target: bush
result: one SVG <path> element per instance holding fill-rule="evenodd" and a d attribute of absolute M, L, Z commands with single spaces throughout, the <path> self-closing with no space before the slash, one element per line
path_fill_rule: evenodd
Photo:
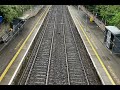
<path fill-rule="evenodd" d="M 13 19 L 18 17 L 22 15 L 25 10 L 26 12 L 26 10 L 31 8 L 33 6 L 31 5 L 1 5 L 0 8 L 0 13 L 4 18 L 4 22 L 10 23 Z"/>
<path fill-rule="evenodd" d="M 93 11 L 97 13 L 98 13 L 98 14 L 102 20 L 102 17 L 107 23 L 109 25 L 113 25 L 118 26 L 119 29 L 120 27 L 120 11 L 119 13 L 120 9 L 120 5 L 86 5 L 86 7 L 89 11 Z"/>

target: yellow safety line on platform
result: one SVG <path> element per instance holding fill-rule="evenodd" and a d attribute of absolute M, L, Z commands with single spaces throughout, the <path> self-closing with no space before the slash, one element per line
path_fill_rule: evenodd
<path fill-rule="evenodd" d="M 95 47 L 91 42 L 88 37 L 83 28 L 79 23 L 80 22 L 76 19 L 80 27 L 86 38 L 92 48 L 92 49 L 94 52 L 99 61 L 107 75 L 113 85 L 116 85 L 111 76 L 107 70 L 105 66 L 97 52 L 95 48 L 93 47 Z"/>
<path fill-rule="evenodd" d="M 23 43 L 19 49 L 10 62 L 0 77 L 0 83 L 4 77 L 13 63 L 16 59 L 22 49 L 29 38 L 35 29 L 39 22 L 41 18 L 42 18 L 46 11 L 48 11 L 50 7 L 48 8 L 47 9 L 43 14 L 42 12 L 42 14 L 36 23 L 32 30 Z"/>
<path fill-rule="evenodd" d="M 24 39 L 22 39 L 17 45 L 14 49 L 16 50 L 21 44 Z"/>

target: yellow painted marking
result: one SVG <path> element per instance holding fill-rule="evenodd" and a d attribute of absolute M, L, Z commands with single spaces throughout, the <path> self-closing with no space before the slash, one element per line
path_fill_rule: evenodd
<path fill-rule="evenodd" d="M 91 23 L 92 21 L 93 23 L 94 19 L 91 15 L 90 20 Z"/>
<path fill-rule="evenodd" d="M 114 72 L 110 66 L 108 66 L 108 68 L 110 72 L 114 78 L 117 82 L 119 84 L 120 84 L 120 80 L 119 79 Z"/>
<path fill-rule="evenodd" d="M 108 67 L 109 69 L 112 74 L 113 74 L 114 78 L 116 78 L 117 81 L 120 85 L 120 81 L 117 77 L 113 71 L 110 67 L 109 65 Z M 96 46 L 94 43 L 93 39 L 92 41 L 91 41 L 94 47 Z M 86 23 L 85 22 L 84 19 L 82 22 Z M 83 27 L 84 27 L 82 24 L 80 25 Z M 89 26 L 86 27 L 91 28 Z M 82 19 L 81 16 L 80 18 Z M 76 18 L 77 18 L 77 17 L 76 16 Z M 108 49 L 107 48 L 107 50 L 108 50 Z M 113 83 L 113 85 L 114 85 L 114 84 Z"/>
<path fill-rule="evenodd" d="M 29 38 L 38 24 L 40 20 L 43 16 L 45 13 L 46 12 L 48 11 L 50 7 L 43 13 L 42 14 L 36 23 L 32 30 L 23 43 L 19 49 L 10 62 L 0 77 L 0 83 L 4 77 L 11 66 L 19 54 L 22 49 Z"/>
<path fill-rule="evenodd" d="M 95 48 L 94 47 L 94 46 L 89 39 L 82 26 L 84 25 L 79 24 L 79 20 L 78 22 L 77 18 L 75 18 L 78 23 L 78 24 L 86 38 L 90 45 L 95 54 L 103 68 L 107 75 L 113 85 L 115 85 L 115 82 L 113 80 L 111 76 L 107 70 L 105 66 L 97 52 Z"/>
<path fill-rule="evenodd" d="M 15 50 L 19 47 L 23 40 L 23 38 L 17 45 L 15 48 Z"/>
<path fill-rule="evenodd" d="M 113 85 L 115 85 L 115 83 L 112 78 L 108 71 L 107 70 L 101 59 L 93 45 L 86 34 L 83 28 L 79 23 L 77 19 L 75 20 L 78 22 L 79 26 L 81 29 L 86 38 L 90 45 L 95 54 L 103 68 L 107 75 Z"/>

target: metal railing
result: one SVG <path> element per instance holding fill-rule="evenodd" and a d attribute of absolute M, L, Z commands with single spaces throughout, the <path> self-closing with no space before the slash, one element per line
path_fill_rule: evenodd
<path fill-rule="evenodd" d="M 85 20 L 86 24 L 86 30 L 87 28 L 87 15 L 89 17 L 93 17 L 94 22 L 100 27 L 102 31 L 105 32 L 105 28 L 105 24 L 101 21 L 95 16 L 93 15 L 95 14 L 93 14 L 86 9 L 83 5 L 78 5 L 78 10 L 81 9 L 86 15 L 86 22 Z M 115 40 L 119 43 L 120 43 L 120 38 L 118 38 L 118 37 L 114 35 L 114 39 L 112 40 L 110 40 L 110 44 L 112 45 L 111 49 L 109 48 L 112 52 L 112 53 L 116 54 L 120 54 L 120 49 L 120 45 L 118 44 L 116 44 Z M 115 49 L 116 47 L 116 51 L 112 49 Z M 104 32 L 104 35 L 105 37 L 105 33 Z M 119 53 L 117 53 L 115 52 L 119 52 Z M 108 43 L 107 41 L 106 43 Z M 107 36 L 107 35 L 106 34 L 106 36 Z"/>
<path fill-rule="evenodd" d="M 7 46 L 14 37 L 18 34 L 19 34 L 20 31 L 23 27 L 26 22 L 19 27 L 21 28 L 17 28 L 15 32 L 9 31 L 11 32 L 7 32 L 5 33 L 9 35 L 10 36 L 6 38 L 9 38 L 7 42 L 5 42 L 3 46 L 0 48 L 0 53 L 5 47 L 6 46 Z M 20 21 L 16 26 L 16 28 L 19 23 L 20 25 Z"/>
<path fill-rule="evenodd" d="M 95 15 L 90 12 L 82 5 L 78 5 L 78 8 L 82 10 L 87 16 L 92 17 L 95 23 L 100 27 L 102 31 L 105 31 L 105 24 L 97 18 L 96 17 Z"/>

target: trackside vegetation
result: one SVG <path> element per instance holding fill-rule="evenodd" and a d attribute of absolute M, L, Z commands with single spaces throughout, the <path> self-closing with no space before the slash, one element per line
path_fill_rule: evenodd
<path fill-rule="evenodd" d="M 118 26 L 116 27 L 120 28 L 120 5 L 85 5 L 85 6 L 87 9 L 95 14 L 97 14 L 97 17 L 102 20 L 107 22 L 105 23 L 108 25 Z"/>
<path fill-rule="evenodd" d="M 18 17 L 22 15 L 24 11 L 25 11 L 31 8 L 33 5 L 0 5 L 0 15 L 3 16 L 4 20 L 4 22 L 10 23 L 13 19 Z"/>

